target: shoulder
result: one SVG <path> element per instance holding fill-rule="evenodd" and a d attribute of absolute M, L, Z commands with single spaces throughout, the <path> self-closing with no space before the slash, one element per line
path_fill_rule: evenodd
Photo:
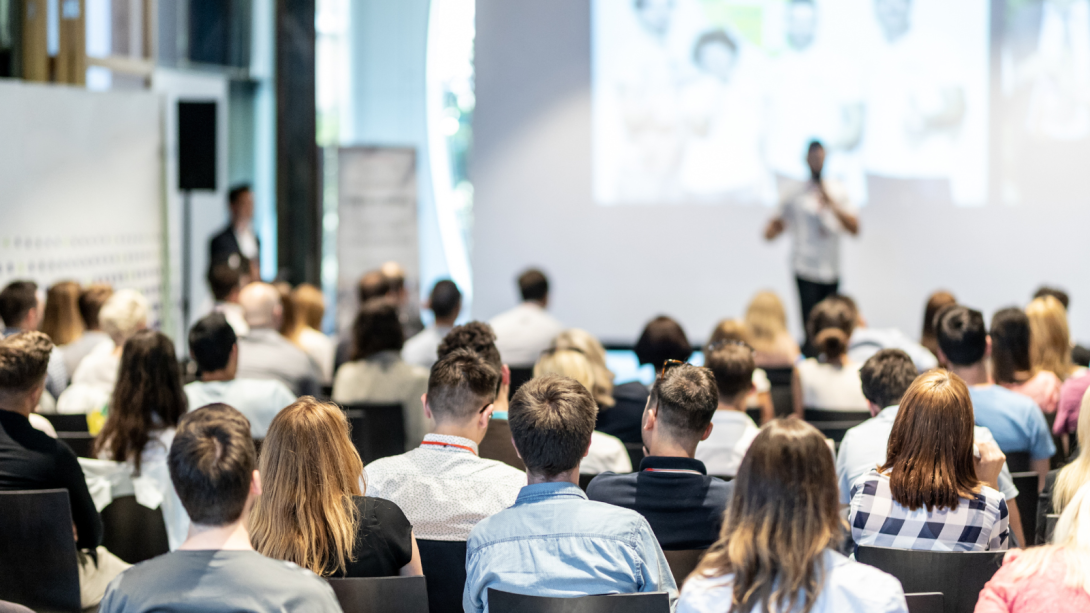
<path fill-rule="evenodd" d="M 883 603 L 901 603 L 902 608 L 904 603 L 903 589 L 900 581 L 891 575 L 874 567 L 851 560 L 840 554 L 832 551 L 827 551 L 825 555 L 828 574 L 825 583 L 828 596 L 840 600 L 844 598 L 856 602 L 865 603 L 866 607 L 858 610 L 886 611 L 891 609 Z"/>
<path fill-rule="evenodd" d="M 353 501 L 363 517 L 374 517 L 381 527 L 390 528 L 399 525 L 408 525 L 409 521 L 400 507 L 395 503 L 386 499 L 368 496 L 354 496 Z"/>
<path fill-rule="evenodd" d="M 862 497 L 873 497 L 879 495 L 883 483 L 888 487 L 889 477 L 880 473 L 876 468 L 872 468 L 862 476 L 857 479 L 851 486 L 851 496 L 854 500 L 857 496 Z"/>
<path fill-rule="evenodd" d="M 639 473 L 618 474 L 611 472 L 605 472 L 596 476 L 587 487 L 586 494 L 593 501 L 598 501 L 610 503 L 618 497 L 624 489 L 634 488 Z"/>
<path fill-rule="evenodd" d="M 677 613 L 702 613 L 723 610 L 724 602 L 730 602 L 733 597 L 733 575 L 727 575 L 716 577 L 709 577 L 701 575 L 694 575 L 684 582 L 677 606 Z"/>

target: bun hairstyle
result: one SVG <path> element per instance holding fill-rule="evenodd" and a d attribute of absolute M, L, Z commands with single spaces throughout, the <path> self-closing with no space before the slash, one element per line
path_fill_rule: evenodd
<path fill-rule="evenodd" d="M 838 297 L 832 297 L 819 302 L 811 312 L 807 325 L 807 331 L 815 347 L 824 355 L 826 360 L 838 359 L 847 352 L 850 337 L 857 320 L 856 310 L 851 303 Z"/>

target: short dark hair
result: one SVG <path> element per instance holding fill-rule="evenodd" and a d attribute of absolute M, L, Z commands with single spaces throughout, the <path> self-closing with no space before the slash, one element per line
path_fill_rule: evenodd
<path fill-rule="evenodd" d="M 809 142 L 807 149 L 808 153 L 813 151 L 816 149 L 820 149 L 824 150 L 824 145 L 820 140 L 814 139 Z M 812 0 L 807 0 L 808 2 L 812 4 Z M 794 0 L 797 2 L 803 0 Z"/>
<path fill-rule="evenodd" d="M 829 359 L 837 358 L 847 352 L 849 345 L 849 340 L 856 324 L 858 315 L 854 302 L 841 296 L 832 296 L 821 301 L 813 308 L 807 322 L 807 332 L 815 348 Z"/>
<path fill-rule="evenodd" d="M 208 272 L 207 279 L 211 290 L 215 300 L 220 301 L 226 300 L 233 290 L 240 288 L 241 280 L 241 267 L 232 267 L 228 262 L 224 262 L 216 263 L 211 266 Z"/>
<path fill-rule="evenodd" d="M 229 189 L 228 196 L 228 203 L 232 205 L 236 204 L 242 195 L 251 191 L 251 186 L 247 183 L 239 183 Z"/>
<path fill-rule="evenodd" d="M 188 336 L 188 341 L 191 354 L 201 373 L 217 371 L 227 367 L 232 349 L 237 344 L 237 335 L 222 313 L 214 312 L 202 318 L 193 325 Z"/>
<path fill-rule="evenodd" d="M 738 45 L 732 37 L 723 29 L 715 29 L 706 32 L 699 36 L 693 46 L 692 59 L 694 63 L 700 62 L 700 55 L 706 45 L 713 44 L 721 44 L 727 47 L 734 53 L 738 53 Z"/>
<path fill-rule="evenodd" d="M 1058 288 L 1046 286 L 1042 286 L 1034 294 L 1034 299 L 1049 296 L 1056 298 L 1063 306 L 1066 311 L 1069 307 L 1069 295 L 1063 290 Z"/>
<path fill-rule="evenodd" d="M 352 360 L 365 359 L 382 351 L 393 350 L 400 351 L 404 343 L 404 335 L 396 305 L 388 299 L 379 298 L 364 303 L 355 320 L 353 327 L 354 351 Z"/>
<path fill-rule="evenodd" d="M 244 510 L 256 464 L 256 455 L 249 422 L 243 414 L 226 404 L 216 403 L 185 414 L 180 420 L 168 456 L 168 466 L 174 488 L 193 523 L 206 526 L 223 526 L 238 520 Z"/>
<path fill-rule="evenodd" d="M 357 287 L 357 295 L 360 306 L 371 300 L 384 297 L 391 291 L 391 287 L 388 277 L 379 270 L 374 270 L 366 272 L 359 280 Z"/>
<path fill-rule="evenodd" d="M 25 331 L 10 336 L 0 341 L 0 389 L 18 392 L 25 392 L 42 383 L 46 375 L 49 360 L 53 347 L 53 343 L 46 334 L 38 331 Z"/>
<path fill-rule="evenodd" d="M 754 372 L 756 368 L 753 349 L 745 345 L 736 343 L 725 342 L 711 345 L 705 356 L 705 365 L 713 373 L 717 387 L 719 396 L 725 399 L 731 399 L 752 389 Z"/>
<path fill-rule="evenodd" d="M 99 329 L 99 312 L 105 303 L 113 293 L 112 287 L 107 284 L 94 284 L 82 290 L 78 299 L 78 306 L 81 318 L 83 319 L 86 329 L 90 330 Z"/>
<path fill-rule="evenodd" d="M 959 305 L 955 305 L 942 310 L 937 314 L 936 333 L 939 347 L 952 365 L 966 366 L 975 364 L 983 359 L 986 352 L 987 342 L 987 333 L 982 312 Z"/>
<path fill-rule="evenodd" d="M 710 369 L 686 364 L 681 364 L 668 369 L 657 378 L 650 392 L 648 407 L 657 407 L 658 418 L 668 431 L 676 437 L 685 439 L 701 435 L 710 423 L 718 405 L 719 393 L 715 377 Z"/>
<path fill-rule="evenodd" d="M 597 415 L 597 406 L 592 395 L 583 385 L 568 377 L 552 374 L 532 379 L 520 387 L 511 400 L 508 413 L 509 423 L 515 445 L 529 472 L 551 477 L 570 470 L 578 466 L 589 446 Z"/>
<path fill-rule="evenodd" d="M 541 301 L 547 298 L 549 291 L 549 283 L 545 274 L 541 271 L 537 269 L 528 269 L 519 275 L 518 280 L 518 285 L 523 302 L 532 300 Z"/>
<path fill-rule="evenodd" d="M 17 327 L 26 317 L 29 312 L 37 306 L 38 300 L 36 292 L 38 287 L 35 282 L 27 280 L 17 280 L 11 282 L 0 291 L 0 316 L 5 326 L 12 328 Z"/>
<path fill-rule="evenodd" d="M 907 353 L 899 349 L 883 349 L 871 356 L 860 369 L 859 373 L 864 397 L 880 408 L 897 405 L 907 390 L 917 378 L 917 370 L 912 360 Z"/>
<path fill-rule="evenodd" d="M 432 367 L 428 381 L 427 396 L 427 403 L 437 420 L 448 417 L 461 421 L 476 415 L 482 407 L 496 399 L 500 386 L 501 374 L 480 355 L 468 348 L 453 351 L 437 361 Z"/>
<path fill-rule="evenodd" d="M 681 361 L 687 360 L 693 354 L 693 348 L 679 323 L 667 316 L 658 316 L 646 325 L 634 348 L 635 352 L 640 364 L 652 364 L 657 372 L 661 370 L 666 360 L 673 359 Z"/>
<path fill-rule="evenodd" d="M 1029 318 L 1022 309 L 1012 307 L 999 310 L 992 317 L 990 332 L 992 340 L 992 351 L 991 358 L 993 377 L 997 383 L 1017 383 L 1015 376 L 1017 372 L 1028 372 L 1032 370 L 1030 341 L 1031 331 Z"/>
<path fill-rule="evenodd" d="M 462 295 L 456 284 L 452 281 L 448 279 L 444 279 L 437 282 L 434 286 L 430 295 L 430 307 L 436 318 L 445 318 L 450 316 L 460 307 L 462 300 Z"/>
<path fill-rule="evenodd" d="M 498 349 L 495 344 L 497 337 L 489 324 L 478 321 L 473 321 L 466 324 L 454 327 L 446 336 L 438 347 L 437 354 L 440 359 L 459 348 L 467 348 L 477 353 L 489 364 L 498 371 L 502 371 L 503 363 Z"/>

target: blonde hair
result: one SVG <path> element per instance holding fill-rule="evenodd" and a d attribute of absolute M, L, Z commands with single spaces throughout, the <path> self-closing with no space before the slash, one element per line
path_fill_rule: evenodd
<path fill-rule="evenodd" d="M 602 408 L 608 408 L 616 405 L 613 396 L 613 384 L 614 374 L 607 367 L 605 350 L 601 343 L 590 333 L 581 329 L 567 329 L 554 339 L 552 346 L 556 348 L 571 348 L 581 351 L 591 364 L 593 375 L 593 385 L 587 387 L 594 397 L 597 404 Z"/>
<path fill-rule="evenodd" d="M 1066 379 L 1074 368 L 1072 363 L 1070 341 L 1066 312 L 1061 302 L 1052 296 L 1046 296 L 1034 299 L 1024 310 L 1029 319 L 1031 334 L 1030 346 L 1031 364 L 1035 370 L 1047 370 L 1053 372 L 1062 380 Z"/>
<path fill-rule="evenodd" d="M 360 519 L 353 497 L 361 495 L 363 464 L 349 437 L 349 427 L 344 414 L 337 406 L 305 396 L 281 411 L 272 421 L 260 453 L 259 468 L 263 489 L 250 516 L 249 527 L 251 541 L 258 552 L 269 557 L 289 561 L 325 577 L 347 568 L 347 562 L 354 560 L 354 547 Z"/>
<path fill-rule="evenodd" d="M 79 300 L 81 289 L 78 283 L 74 281 L 61 281 L 53 285 L 48 289 L 41 330 L 50 337 L 54 344 L 59 346 L 68 344 L 78 339 L 84 331 L 84 325 L 79 310 Z"/>
<path fill-rule="evenodd" d="M 1051 497 L 1054 513 L 1060 513 L 1072 501 L 1079 488 L 1090 481 L 1090 450 L 1085 443 L 1081 447 L 1078 456 L 1058 473 L 1052 491 Z M 1090 441 L 1090 388 L 1081 400 L 1080 410 L 1077 425 L 1077 437 L 1079 441 Z"/>
<path fill-rule="evenodd" d="M 744 321 L 754 348 L 758 350 L 765 350 L 772 349 L 778 338 L 787 333 L 785 308 L 779 298 L 773 291 L 761 291 L 754 296 L 747 308 Z"/>
<path fill-rule="evenodd" d="M 708 346 L 725 341 L 741 341 L 750 344 L 751 335 L 744 321 L 736 319 L 723 319 L 718 323 L 711 336 L 708 342 Z"/>
<path fill-rule="evenodd" d="M 139 330 L 146 327 L 149 308 L 148 300 L 138 291 L 131 289 L 121 289 L 112 294 L 99 311 L 99 320 L 101 328 L 109 335 L 116 345 L 120 347 Z"/>
<path fill-rule="evenodd" d="M 1062 556 L 1066 568 L 1062 583 L 1067 589 L 1080 589 L 1090 594 L 1090 484 L 1084 484 L 1075 493 L 1070 503 L 1060 516 L 1050 545 L 1027 549 L 1018 557 L 1010 563 L 1011 576 L 1009 581 L 1013 583 L 1046 571 L 1047 564 L 1054 555 Z"/>
<path fill-rule="evenodd" d="M 550 374 L 555 374 L 565 376 L 575 380 L 584 386 L 588 390 L 592 390 L 594 383 L 594 369 L 590 361 L 582 351 L 574 348 L 560 348 L 546 351 L 534 366 L 533 371 L 534 378 Z"/>
<path fill-rule="evenodd" d="M 319 288 L 307 283 L 299 284 L 292 292 L 290 296 L 293 306 L 297 325 L 304 326 L 320 330 L 325 311 L 324 296 Z"/>

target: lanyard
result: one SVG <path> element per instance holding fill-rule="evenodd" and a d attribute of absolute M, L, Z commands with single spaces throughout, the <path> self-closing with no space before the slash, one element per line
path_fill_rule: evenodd
<path fill-rule="evenodd" d="M 422 441 L 421 445 L 429 445 L 445 447 L 453 447 L 461 449 L 477 455 L 477 453 L 471 447 L 464 445 L 453 443 L 448 443 L 436 441 Z"/>
<path fill-rule="evenodd" d="M 664 469 L 648 468 L 643 470 L 646 472 L 651 472 L 674 473 L 693 474 L 701 476 L 704 476 L 704 474 L 700 472 L 695 470 L 685 469 Z"/>

